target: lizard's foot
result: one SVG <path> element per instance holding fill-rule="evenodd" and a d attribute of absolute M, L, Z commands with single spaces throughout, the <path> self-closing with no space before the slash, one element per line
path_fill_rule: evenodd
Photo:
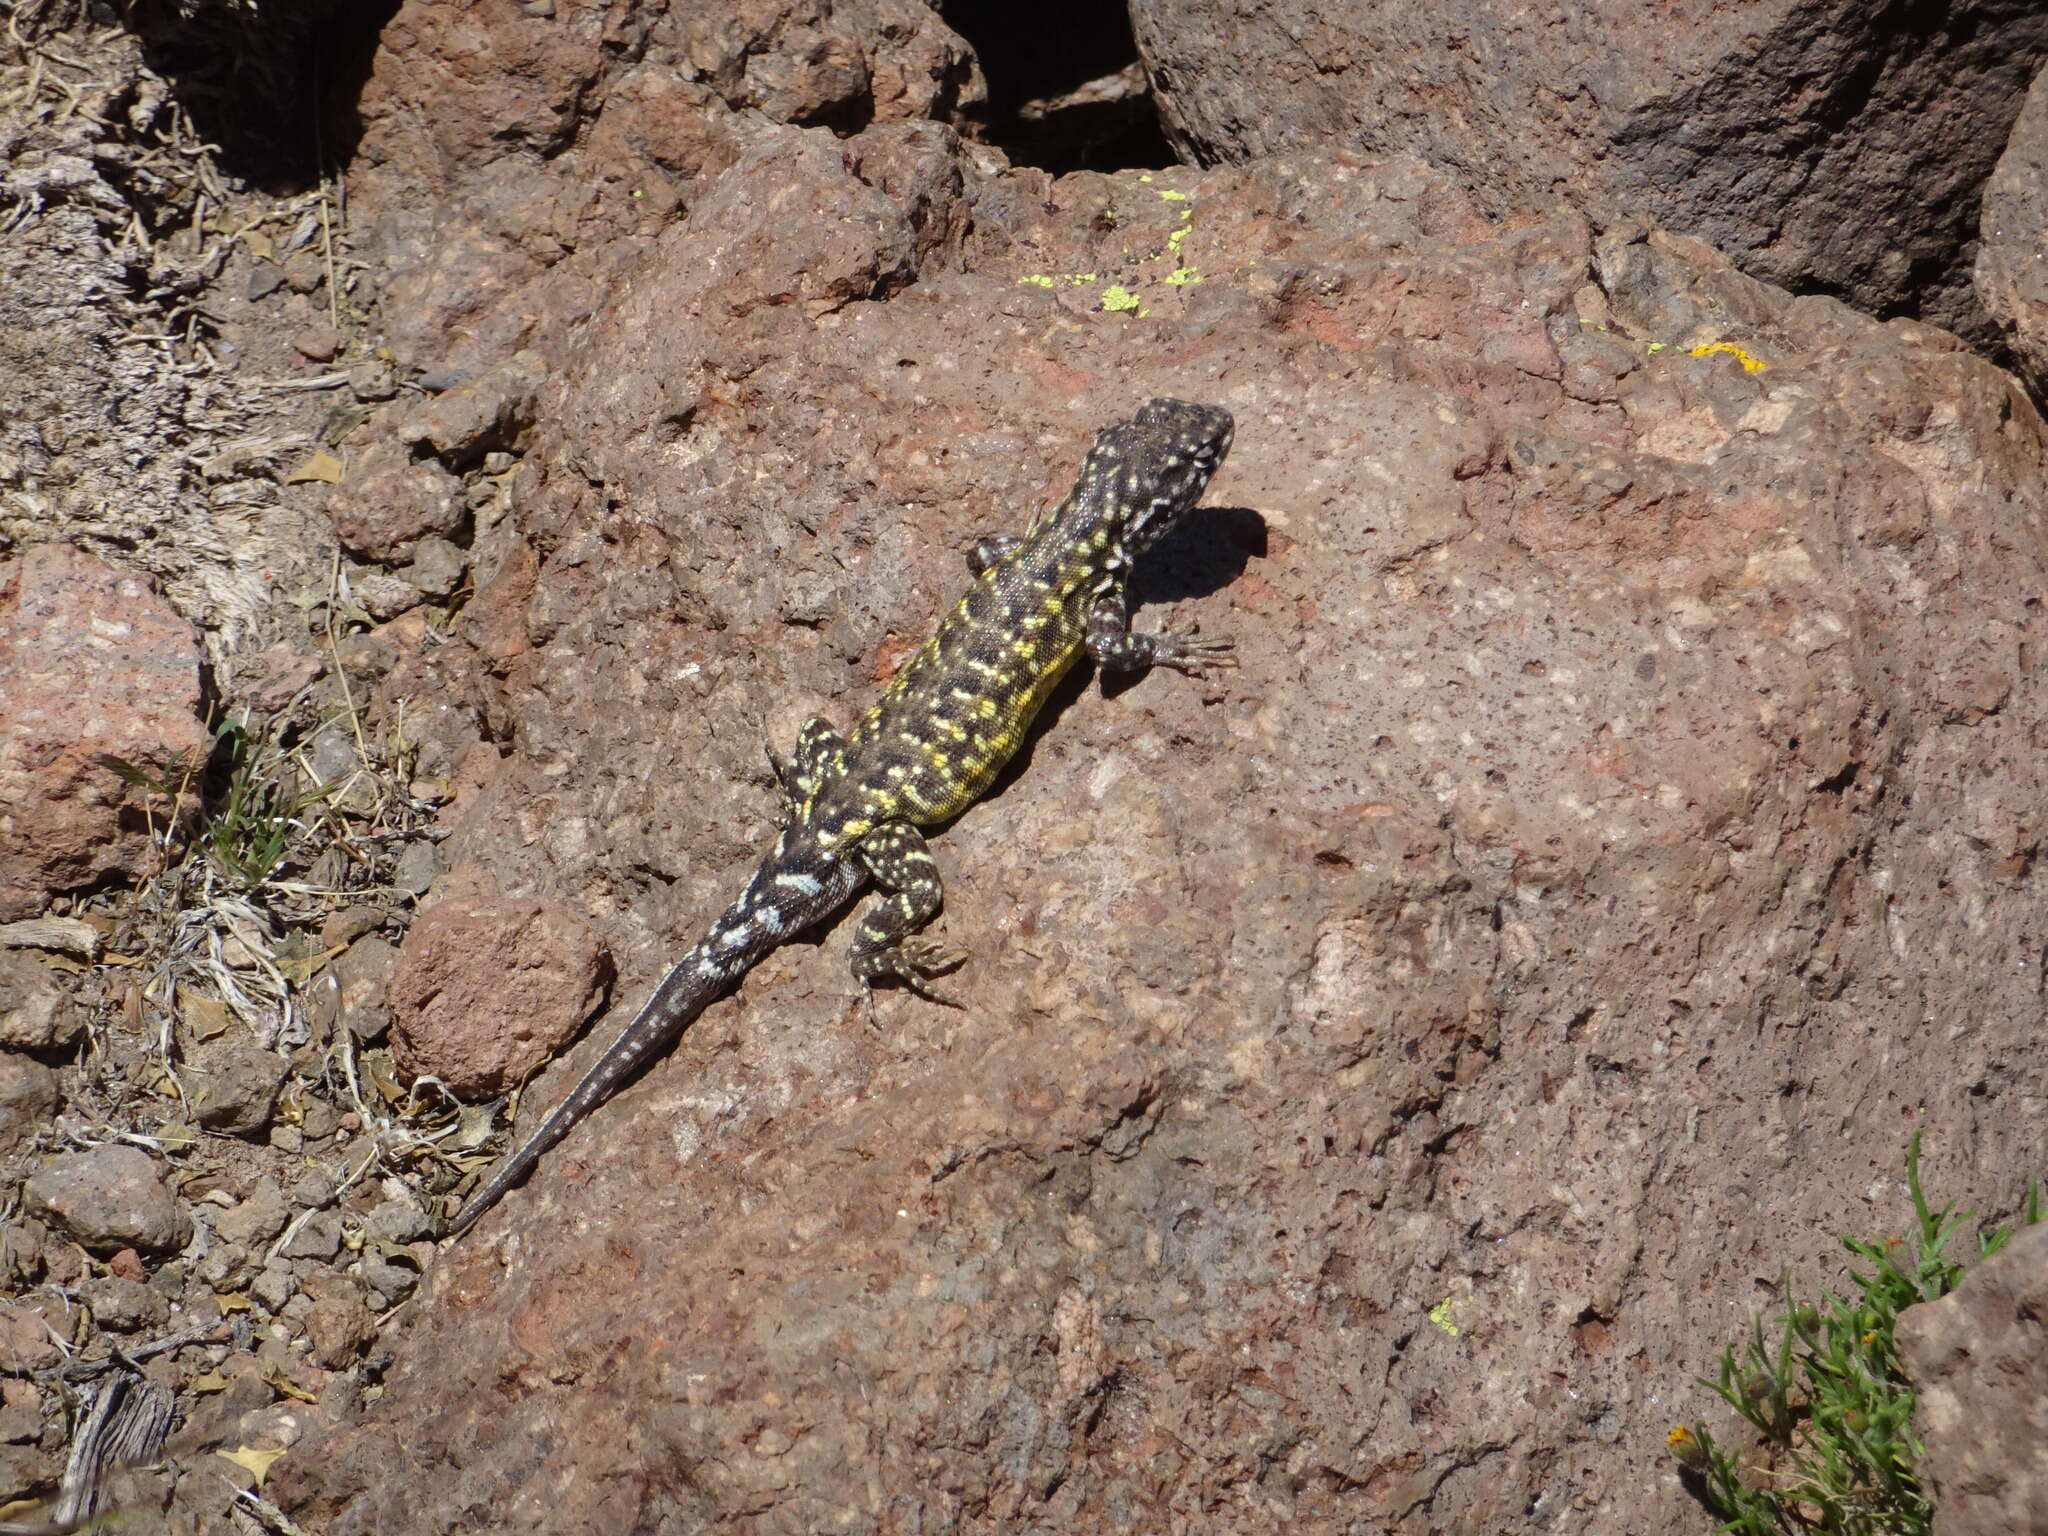
<path fill-rule="evenodd" d="M 949 948 L 929 939 L 913 936 L 891 947 L 858 957 L 854 969 L 862 989 L 865 1008 L 870 1025 L 876 1024 L 873 984 L 888 977 L 926 999 L 945 1006 L 963 1009 L 965 1005 L 930 986 L 931 978 L 955 972 L 968 958 L 965 952 Z"/>
<path fill-rule="evenodd" d="M 1239 664 L 1235 654 L 1234 642 L 1228 639 L 1204 639 L 1168 632 L 1154 636 L 1154 665 L 1167 666 L 1189 675 L 1199 675 L 1212 670 L 1235 669 Z"/>

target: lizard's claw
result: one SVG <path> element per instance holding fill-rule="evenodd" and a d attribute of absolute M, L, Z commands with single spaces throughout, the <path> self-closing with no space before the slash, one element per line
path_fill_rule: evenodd
<path fill-rule="evenodd" d="M 1201 639 L 1185 635 L 1169 633 L 1160 635 L 1155 664 L 1169 666 L 1188 675 L 1199 675 L 1210 670 L 1234 669 L 1239 665 L 1231 639 Z"/>
<path fill-rule="evenodd" d="M 926 938 L 908 938 L 891 948 L 869 958 L 860 970 L 859 977 L 867 1018 L 871 1027 L 878 1027 L 874 996 L 874 983 L 885 977 L 893 978 L 907 989 L 935 1003 L 956 1008 L 964 1008 L 964 1004 L 932 987 L 929 980 L 958 969 L 969 958 L 964 951 L 952 949 Z"/>

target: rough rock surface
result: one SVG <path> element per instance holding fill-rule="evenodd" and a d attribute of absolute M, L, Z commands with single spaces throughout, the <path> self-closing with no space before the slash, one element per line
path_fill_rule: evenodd
<path fill-rule="evenodd" d="M 1994 171 L 1984 189 L 1976 280 L 1982 304 L 2002 326 L 2016 362 L 2028 375 L 2039 397 L 2048 397 L 2048 69 L 2037 76 Z"/>
<path fill-rule="evenodd" d="M 71 1044 L 84 1028 L 85 1020 L 57 971 L 24 951 L 0 950 L 0 1047 L 14 1050 L 47 1051 Z"/>
<path fill-rule="evenodd" d="M 729 162 L 738 144 L 761 122 L 862 125 L 969 113 L 984 99 L 981 76 L 965 43 L 919 0 L 749 0 L 713 6 L 655 3 L 631 6 L 564 0 L 540 10 L 474 1 L 409 0 L 384 28 L 357 106 L 362 133 L 351 177 L 351 202 L 361 247 L 386 276 L 381 310 L 389 344 L 403 360 L 458 379 L 508 359 L 528 336 L 556 321 L 555 304 L 578 310 L 602 292 L 606 266 L 674 218 L 699 172 Z M 516 301 L 522 289 L 552 275 L 546 308 Z"/>
<path fill-rule="evenodd" d="M 157 1253 L 181 1247 L 192 1235 L 192 1221 L 164 1183 L 160 1165 L 138 1147 L 109 1144 L 56 1157 L 26 1182 L 27 1205 L 32 1213 L 55 1220 L 91 1252 L 110 1253 L 126 1247 Z"/>
<path fill-rule="evenodd" d="M 602 941 L 582 919 L 550 903 L 483 895 L 444 900 L 423 910 L 409 931 L 389 987 L 396 1062 L 408 1074 L 437 1076 L 458 1093 L 485 1098 L 507 1091 L 567 1042 L 601 1000 L 614 971 Z"/>
<path fill-rule="evenodd" d="M 122 571 L 74 548 L 39 544 L 0 564 L 0 921 L 39 912 L 51 893 L 134 873 L 152 853 L 143 793 L 94 759 L 102 753 L 117 756 L 149 774 L 203 762 L 210 737 L 198 717 L 201 651 L 195 633 L 143 575 Z M 158 796 L 153 809 L 162 816 L 168 803 Z"/>
<path fill-rule="evenodd" d="M 1877 314 L 1910 313 L 1987 340 L 1991 333 L 1969 285 L 1977 199 L 2035 69 L 2048 54 L 2048 13 L 2030 0 L 1975 0 L 1901 21 L 1899 9 L 1844 0 L 1696 0 L 1656 6 L 1633 0 L 1372 0 L 1339 6 L 1294 0 L 1132 0 L 1133 21 L 1170 140 L 1205 164 L 1329 146 L 1416 153 L 1460 177 L 1495 213 L 1569 195 L 1604 219 L 1638 213 L 1714 244 L 1751 274 L 1807 292 L 1821 287 Z"/>
<path fill-rule="evenodd" d="M 761 750 L 817 710 L 846 725 L 963 583 L 962 553 L 1062 493 L 1092 430 L 1159 392 L 1229 405 L 1240 430 L 1210 508 L 1154 552 L 1139 595 L 1241 646 L 1240 674 L 1064 688 L 1017 773 L 938 840 L 964 1013 L 894 996 L 867 1030 L 835 936 L 779 952 L 430 1272 L 367 1420 L 293 1449 L 265 1491 L 327 1532 L 575 1529 L 1697 1531 L 1702 1516 L 1655 1466 L 1663 1430 L 1782 1268 L 1828 1255 L 1835 1231 L 1893 1217 L 1905 1131 L 1926 1129 L 1930 1185 L 1968 1199 L 2010 1187 L 2048 1098 L 2040 1052 L 2042 707 L 2025 662 L 2040 647 L 2048 434 L 2021 390 L 1943 333 L 1768 289 L 1694 241 L 1554 209 L 1492 222 L 1436 172 L 1334 159 L 1116 177 L 991 173 L 941 127 L 880 125 L 849 139 L 763 126 L 663 229 L 623 239 L 578 308 L 537 288 L 476 311 L 472 337 L 519 332 L 551 365 L 502 517 L 478 521 L 474 595 L 449 639 L 381 680 L 368 722 L 424 720 L 423 762 L 481 764 L 446 850 L 461 879 L 584 914 L 623 960 L 618 1009 L 524 1096 L 530 1126 L 735 888 L 772 833 L 777 801 Z"/>
<path fill-rule="evenodd" d="M 1934 1536 L 1997 1536 L 2048 1530 L 2048 1222 L 2016 1233 L 2003 1250 L 1974 1268 L 1950 1296 L 1906 1310 L 1895 1331 L 1900 1359 L 1917 1392 L 1913 1422 L 1927 1452 L 1920 1468 L 1935 1503 Z"/>
<path fill-rule="evenodd" d="M 27 1056 L 11 1051 L 0 1052 L 0 1152 L 11 1151 L 49 1125 L 61 1101 L 56 1075 L 50 1068 Z"/>

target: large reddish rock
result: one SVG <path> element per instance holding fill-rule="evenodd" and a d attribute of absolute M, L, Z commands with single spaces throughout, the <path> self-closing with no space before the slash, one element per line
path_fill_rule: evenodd
<path fill-rule="evenodd" d="M 2029 375 L 2038 395 L 2048 395 L 2048 69 L 2037 77 L 1983 194 L 1976 279 L 1981 302 L 2002 327 L 2016 363 Z"/>
<path fill-rule="evenodd" d="M 817 711 L 846 726 L 964 584 L 964 552 L 1063 495 L 1093 431 L 1155 393 L 1228 405 L 1238 443 L 1204 510 L 1146 559 L 1140 620 L 1236 637 L 1242 672 L 1064 687 L 1016 774 L 936 838 L 961 1011 L 891 994 L 869 1029 L 835 932 L 777 952 L 434 1267 L 407 1313 L 383 1396 L 360 1423 L 293 1449 L 265 1493 L 331 1536 L 398 1529 L 1516 1531 L 1531 1524 L 1679 1536 L 1704 1518 L 1655 1458 L 1671 1421 L 1712 1403 L 1694 1384 L 1782 1274 L 1840 1261 L 1833 1234 L 1894 1221 L 1906 1130 L 1925 1130 L 1930 1188 L 1981 1201 L 2038 1151 L 2045 703 L 2029 681 L 2048 569 L 2048 431 L 2017 384 L 1936 330 L 1765 287 L 1701 244 L 1633 221 L 1602 228 L 1554 202 L 1498 220 L 1416 163 L 1305 157 L 1245 170 L 1048 178 L 990 168 L 941 128 L 890 124 L 854 136 L 768 128 L 645 249 L 623 250 L 586 323 L 535 328 L 548 373 L 505 514 L 476 537 L 476 593 L 430 662 L 378 687 L 368 727 L 440 707 L 440 755 L 493 761 L 443 849 L 456 867 L 586 916 L 622 960 L 618 1007 L 521 1099 L 530 1130 L 748 874 L 781 809 L 763 751 Z"/>
<path fill-rule="evenodd" d="M 152 776 L 200 767 L 210 736 L 199 718 L 202 654 L 197 634 L 145 576 L 122 570 L 67 545 L 37 545 L 0 564 L 0 920 L 32 915 L 55 893 L 137 874 L 152 858 L 150 813 L 159 832 L 170 802 L 136 789 L 96 758 L 116 756 Z"/>
<path fill-rule="evenodd" d="M 1132 20 L 1170 140 L 1196 162 L 1240 162 L 1279 151 L 1412 152 L 1443 168 L 1496 213 L 1565 196 L 1604 219 L 1638 213 L 1710 242 L 1752 274 L 1803 292 L 1825 289 L 1877 314 L 1912 313 L 1988 341 L 1991 331 L 1969 285 L 1979 192 L 2048 45 L 2048 12 L 2032 0 L 1965 0 L 1901 23 L 1898 10 L 1854 0 L 1536 0 L 1132 0 Z"/>

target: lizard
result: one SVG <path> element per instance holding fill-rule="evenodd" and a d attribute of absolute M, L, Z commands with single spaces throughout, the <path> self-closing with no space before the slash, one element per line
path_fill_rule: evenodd
<path fill-rule="evenodd" d="M 790 762 L 769 754 L 783 797 L 781 830 L 742 892 L 663 978 L 638 1013 L 527 1140 L 488 1175 L 455 1215 L 447 1235 L 460 1235 L 534 1168 L 542 1157 L 772 950 L 837 913 L 870 883 L 880 892 L 859 920 L 847 956 L 872 1024 L 874 985 L 888 979 L 942 1004 L 952 1002 L 931 985 L 966 959 L 921 933 L 943 904 L 943 884 L 921 829 L 946 824 L 975 802 L 1017 750 L 1039 708 L 1084 651 L 1106 672 L 1167 666 L 1191 674 L 1237 665 L 1231 641 L 1132 630 L 1126 591 L 1133 561 L 1198 502 L 1232 444 L 1233 418 L 1222 408 L 1159 397 L 1095 436 L 1070 493 L 1017 534 L 986 537 L 968 555 L 972 585 L 847 736 L 816 716 L 801 726 Z"/>

